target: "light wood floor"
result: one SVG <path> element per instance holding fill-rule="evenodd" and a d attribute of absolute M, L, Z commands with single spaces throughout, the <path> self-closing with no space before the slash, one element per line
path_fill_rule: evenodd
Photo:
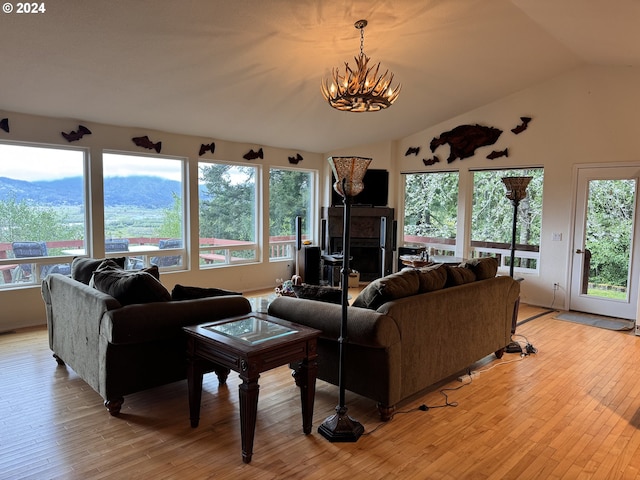
<path fill-rule="evenodd" d="M 392 421 L 380 425 L 373 402 L 347 393 L 348 412 L 365 426 L 366 434 L 355 443 L 330 443 L 317 433 L 317 426 L 334 411 L 338 389 L 318 380 L 313 433 L 306 437 L 302 432 L 298 392 L 286 366 L 262 375 L 253 463 L 246 465 L 241 462 L 237 375 L 232 372 L 227 385 L 219 388 L 214 374 L 205 377 L 201 421 L 197 430 L 189 427 L 186 381 L 127 396 L 119 419 L 106 414 L 99 396 L 69 369 L 57 366 L 48 348 L 46 329 L 36 328 L 0 335 L 0 479 L 75 479 L 130 478 L 153 479 L 281 479 L 285 478 L 326 479 L 516 479 L 639 478 L 640 468 L 640 339 L 629 333 L 621 333 L 559 321 L 547 314 L 521 325 L 518 330 L 538 349 L 538 353 L 524 358 L 508 353 L 500 360 L 490 357 L 479 363 L 480 376 L 464 387 L 445 392 L 456 407 L 435 408 L 446 401 L 440 389 L 462 387 L 456 378 L 405 403 Z M 541 309 L 522 306 L 521 319 L 537 314 Z M 416 409 L 423 404 L 432 407 L 426 411 Z"/>

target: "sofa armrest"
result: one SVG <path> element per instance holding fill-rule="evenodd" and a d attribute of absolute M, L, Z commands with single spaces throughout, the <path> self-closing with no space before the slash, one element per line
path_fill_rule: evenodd
<path fill-rule="evenodd" d="M 342 306 L 313 300 L 285 297 L 279 297 L 270 304 L 268 311 L 270 315 L 321 330 L 321 337 L 337 340 L 340 335 L 342 312 Z M 395 322 L 391 317 L 377 312 L 373 310 L 355 307 L 348 307 L 347 337 L 348 343 L 377 348 L 385 348 L 400 342 L 400 334 Z"/>
<path fill-rule="evenodd" d="M 241 296 L 234 295 L 179 301 L 159 302 L 128 305 L 124 307 L 106 312 L 102 318 L 101 335 L 111 344 L 131 344 L 149 342 L 174 337 L 180 333 L 183 326 L 200 324 L 234 316 L 246 314 L 251 311 L 251 306 L 248 300 Z"/>

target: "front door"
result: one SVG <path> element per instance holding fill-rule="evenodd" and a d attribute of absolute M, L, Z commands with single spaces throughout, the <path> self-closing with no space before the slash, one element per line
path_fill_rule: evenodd
<path fill-rule="evenodd" d="M 640 174 L 640 167 L 604 167 L 600 168 L 580 168 L 578 174 L 572 268 L 570 299 L 570 309 L 591 313 L 635 320 L 637 311 L 639 259 L 637 236 L 635 232 L 638 178 Z"/>

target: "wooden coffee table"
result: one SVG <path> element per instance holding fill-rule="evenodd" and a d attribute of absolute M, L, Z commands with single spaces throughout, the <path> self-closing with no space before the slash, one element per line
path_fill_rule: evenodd
<path fill-rule="evenodd" d="M 300 366 L 294 373 L 296 385 L 300 387 L 303 423 L 303 432 L 308 435 L 311 431 L 315 393 L 315 386 L 317 371 L 317 341 L 320 331 L 260 313 L 249 314 L 195 326 L 184 327 L 187 337 L 189 407 L 191 426 L 195 428 L 199 422 L 203 374 L 209 362 L 238 372 L 242 382 L 239 386 L 239 393 L 242 453 L 242 458 L 245 463 L 251 462 L 256 421 L 259 388 L 258 381 L 260 373 L 288 363 L 301 360 Z M 215 369 L 222 384 L 227 378 Z"/>

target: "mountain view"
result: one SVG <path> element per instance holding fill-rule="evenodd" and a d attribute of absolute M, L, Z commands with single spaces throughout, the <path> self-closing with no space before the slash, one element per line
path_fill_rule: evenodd
<path fill-rule="evenodd" d="M 105 179 L 105 197 L 104 202 L 106 207 L 121 206 L 132 206 L 150 208 L 169 208 L 173 202 L 172 193 L 180 193 L 180 182 L 153 176 L 128 176 L 126 177 L 110 177 Z M 83 193 L 82 177 L 75 177 L 49 181 L 26 181 L 0 177 L 0 198 L 13 198 L 17 201 L 26 201 L 40 205 L 59 206 L 64 205 L 69 206 L 82 205 Z"/>

